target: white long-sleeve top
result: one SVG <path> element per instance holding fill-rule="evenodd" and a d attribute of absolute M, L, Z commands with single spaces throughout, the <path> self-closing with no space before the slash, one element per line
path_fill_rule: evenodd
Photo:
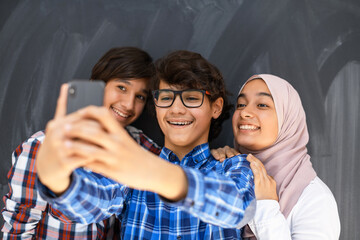
<path fill-rule="evenodd" d="M 325 240 L 339 239 L 340 231 L 340 221 L 336 201 L 331 191 L 327 186 L 320 178 L 316 177 L 304 190 L 300 197 L 287 218 L 287 220 L 280 211 L 280 206 L 278 202 L 274 200 L 257 200 L 257 209 L 254 218 L 248 224 L 258 240 L 270 240 L 274 239 L 279 240 L 286 239 L 299 240 L 303 240 L 307 239 L 312 240 Z"/>

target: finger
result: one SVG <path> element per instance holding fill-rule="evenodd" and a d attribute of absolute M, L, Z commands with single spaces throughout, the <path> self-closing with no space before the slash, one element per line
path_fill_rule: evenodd
<path fill-rule="evenodd" d="M 236 155 L 240 155 L 241 153 L 237 150 L 233 148 L 230 148 L 232 152 L 234 155 L 235 156 Z"/>
<path fill-rule="evenodd" d="M 65 116 L 66 114 L 67 95 L 68 88 L 68 84 L 63 84 L 61 87 L 59 96 L 57 101 L 57 105 L 55 114 L 54 119 L 57 119 Z"/>
<path fill-rule="evenodd" d="M 80 156 L 73 156 L 66 158 L 65 162 L 66 162 L 68 168 L 72 171 L 80 167 L 83 167 L 90 163 L 95 161 L 95 159 L 93 158 L 87 158 Z"/>
<path fill-rule="evenodd" d="M 219 149 L 215 149 L 211 150 L 211 154 L 212 153 L 214 158 L 219 161 L 222 162 L 226 159 L 225 152 L 223 148 L 217 148 Z"/>
<path fill-rule="evenodd" d="M 227 154 L 226 154 L 229 158 L 230 156 L 232 157 L 236 155 L 239 155 L 240 153 L 237 149 L 229 147 L 230 146 L 225 146 L 225 150 Z"/>
<path fill-rule="evenodd" d="M 89 169 L 94 172 L 101 174 L 105 176 L 110 177 L 108 174 L 109 173 L 109 169 L 108 165 L 107 165 L 100 161 L 91 161 L 87 163 L 83 166 L 86 167 L 88 169 Z"/>
<path fill-rule="evenodd" d="M 264 181 L 268 181 L 268 175 L 265 167 L 261 161 L 257 158 L 251 154 L 248 155 L 250 155 L 249 158 L 252 159 L 253 162 L 256 163 L 259 173 L 262 177 L 263 182 Z"/>
<path fill-rule="evenodd" d="M 262 178 L 262 176 L 260 176 L 261 172 L 259 169 L 257 164 L 255 163 L 257 162 L 251 162 L 250 165 L 250 167 L 253 173 L 254 177 L 254 181 L 260 181 Z"/>
<path fill-rule="evenodd" d="M 260 169 L 260 167 L 264 167 L 261 161 L 250 153 L 251 154 L 248 154 L 246 159 L 250 162 L 252 162 L 256 163 L 259 167 Z"/>
<path fill-rule="evenodd" d="M 225 155 L 227 158 L 231 158 L 231 157 L 235 156 L 234 151 L 231 150 L 233 149 L 228 146 L 226 146 L 224 147 Z"/>
<path fill-rule="evenodd" d="M 211 152 L 212 156 L 217 160 L 219 160 L 219 154 L 217 149 L 212 149 Z"/>
<path fill-rule="evenodd" d="M 126 132 L 120 125 L 107 108 L 103 107 L 92 106 L 88 106 L 88 107 L 82 109 L 77 112 L 83 117 L 93 119 L 99 122 L 106 131 L 112 133 L 119 133 Z"/>
<path fill-rule="evenodd" d="M 104 159 L 107 154 L 105 153 L 104 149 L 96 145 L 84 142 L 85 141 L 75 140 L 71 140 L 67 139 L 64 143 L 67 157 L 73 157 L 75 156 L 87 159 L 100 159 L 100 158 Z"/>
<path fill-rule="evenodd" d="M 121 151 L 121 147 L 125 146 L 129 146 L 131 140 L 133 140 L 125 130 L 123 133 L 116 133 L 112 134 L 105 131 L 105 130 L 100 123 L 94 120 L 88 119 L 84 120 L 75 122 L 71 124 L 67 124 L 65 127 L 65 133 L 67 138 L 74 139 L 78 139 L 82 141 L 97 145 L 105 149 L 119 151 Z"/>
<path fill-rule="evenodd" d="M 266 171 L 262 163 L 255 157 L 251 154 L 248 154 L 247 159 L 250 163 L 250 166 L 254 174 L 255 180 L 262 182 L 264 182 L 268 181 L 267 176 L 268 176 Z"/>
<path fill-rule="evenodd" d="M 250 167 L 254 175 L 254 176 L 259 174 L 259 172 L 255 163 L 251 162 L 253 163 L 250 163 Z"/>

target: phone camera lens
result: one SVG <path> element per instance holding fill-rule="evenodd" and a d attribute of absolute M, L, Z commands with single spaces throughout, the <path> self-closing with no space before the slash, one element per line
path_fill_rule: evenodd
<path fill-rule="evenodd" d="M 69 94 L 71 94 L 71 95 L 75 94 L 75 90 L 72 86 L 70 89 L 69 87 Z"/>

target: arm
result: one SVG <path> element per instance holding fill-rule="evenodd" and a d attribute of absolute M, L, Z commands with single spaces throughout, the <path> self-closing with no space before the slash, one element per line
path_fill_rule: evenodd
<path fill-rule="evenodd" d="M 53 207 L 60 210 L 68 218 L 64 219 L 58 219 L 64 222 L 77 222 L 85 224 L 95 223 L 108 218 L 113 214 L 118 215 L 122 212 L 124 199 L 130 190 L 127 186 L 123 186 L 116 182 L 101 175 L 80 168 L 73 171 L 71 183 L 67 190 L 59 197 L 55 194 L 38 180 L 37 181 L 37 185 L 41 196 Z"/>
<path fill-rule="evenodd" d="M 260 200 L 257 204 L 257 210 L 254 219 L 248 224 L 256 236 L 258 240 L 266 239 L 277 239 L 300 240 L 305 239 L 334 240 L 339 239 L 340 231 L 340 223 L 336 203 L 334 198 L 331 193 L 325 191 L 317 186 L 312 186 L 317 184 L 312 182 L 304 191 L 287 219 L 284 216 L 281 212 L 278 202 L 273 200 Z"/>
<path fill-rule="evenodd" d="M 195 191 L 201 192 L 204 202 L 198 201 L 199 205 L 205 203 L 206 209 L 196 205 L 193 214 L 200 217 L 208 222 L 214 221 L 217 225 L 229 227 L 239 227 L 244 225 L 243 220 L 250 220 L 254 211 L 245 212 L 245 208 L 254 210 L 255 204 L 254 198 L 252 173 L 249 167 L 244 168 L 246 160 L 239 163 L 239 157 L 235 157 L 234 162 L 227 161 L 223 168 L 227 170 L 221 173 L 211 172 L 204 174 L 199 171 L 191 169 L 185 169 L 164 160 L 140 147 L 121 127 L 105 108 L 89 107 L 80 111 L 84 119 L 96 120 L 103 127 L 89 129 L 84 122 L 72 124 L 65 133 L 68 139 L 78 139 L 69 145 L 70 151 L 87 158 L 97 159 L 85 165 L 93 171 L 101 173 L 128 187 L 149 191 L 156 193 L 172 202 L 180 201 L 188 195 L 188 191 L 192 189 L 190 185 L 200 181 L 199 185 L 194 186 Z M 206 220 L 212 215 L 212 220 Z M 226 212 L 221 208 L 227 207 Z M 218 210 L 210 213 L 209 210 Z M 207 190 L 210 185 L 212 190 Z M 249 207 L 250 202 L 254 203 Z M 196 193 L 193 197 L 198 197 Z M 219 206 L 219 202 L 224 203 Z"/>
<path fill-rule="evenodd" d="M 1 211 L 5 222 L 2 231 L 4 235 L 4 239 L 11 239 L 19 237 L 22 239 L 32 239 L 35 233 L 38 223 L 42 217 L 42 214 L 45 209 L 47 204 L 38 194 L 35 184 L 36 175 L 35 168 L 35 158 L 38 149 L 44 137 L 43 132 L 38 132 L 26 141 L 15 150 L 12 155 L 12 159 L 13 165 L 8 174 L 9 185 L 10 191 L 4 196 L 5 208 Z"/>
<path fill-rule="evenodd" d="M 317 178 L 311 182 L 307 188 L 306 187 L 287 219 L 281 212 L 276 193 L 276 185 L 273 179 L 267 175 L 265 168 L 259 160 L 249 154 L 248 159 L 251 163 L 255 178 L 255 191 L 257 199 L 257 210 L 253 220 L 248 224 L 258 240 L 266 239 L 290 239 L 294 240 L 307 239 L 338 239 L 340 232 L 340 223 L 336 203 L 331 191 L 327 187 L 321 180 Z"/>
<path fill-rule="evenodd" d="M 304 190 L 293 210 L 291 218 L 291 224 L 290 226 L 292 239 L 306 239 L 335 240 L 339 239 L 340 231 L 340 223 L 337 206 L 335 199 L 329 188 L 318 178 L 315 178 Z"/>
<path fill-rule="evenodd" d="M 255 209 L 255 199 L 253 175 L 248 162 L 245 159 L 244 155 L 240 155 L 226 160 L 222 165 L 218 164 L 216 169 L 204 172 L 200 170 L 191 168 L 184 168 L 187 178 L 189 186 L 187 196 L 182 200 L 172 204 L 208 223 L 225 228 L 241 228 L 254 217 Z"/>

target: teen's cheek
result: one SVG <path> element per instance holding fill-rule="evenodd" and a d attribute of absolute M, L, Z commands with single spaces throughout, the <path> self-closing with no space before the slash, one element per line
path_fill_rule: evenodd
<path fill-rule="evenodd" d="M 236 127 L 238 122 L 239 122 L 240 114 L 240 110 L 235 110 L 235 111 L 232 118 L 232 124 L 234 131 Z"/>

